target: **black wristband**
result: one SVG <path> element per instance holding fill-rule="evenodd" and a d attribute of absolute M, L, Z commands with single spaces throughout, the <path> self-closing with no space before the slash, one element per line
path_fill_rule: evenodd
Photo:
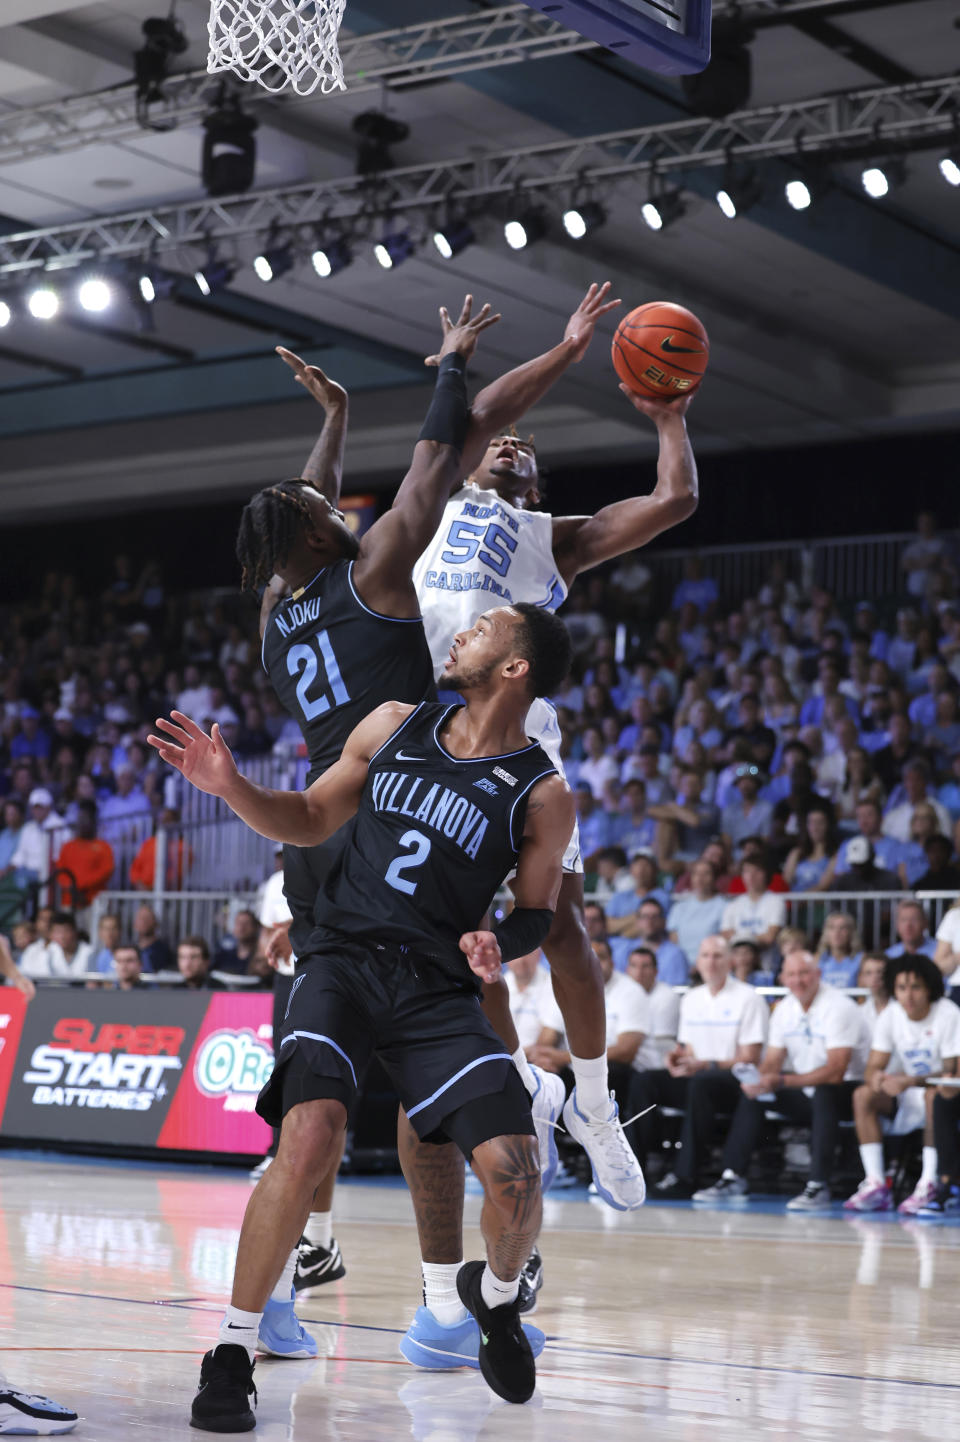
<path fill-rule="evenodd" d="M 553 910 L 546 908 L 539 909 L 515 907 L 508 917 L 492 929 L 498 943 L 503 961 L 526 955 L 539 948 L 548 935 L 554 916 Z"/>
<path fill-rule="evenodd" d="M 449 445 L 461 453 L 469 421 L 469 411 L 466 387 L 466 359 L 457 353 L 450 353 L 442 358 L 439 364 L 434 395 L 418 439 Z"/>

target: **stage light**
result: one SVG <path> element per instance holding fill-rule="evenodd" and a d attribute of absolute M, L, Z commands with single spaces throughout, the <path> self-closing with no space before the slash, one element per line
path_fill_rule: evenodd
<path fill-rule="evenodd" d="M 138 289 L 142 300 L 148 304 L 152 304 L 156 298 L 156 289 L 151 275 L 144 273 L 138 277 Z"/>
<path fill-rule="evenodd" d="M 78 288 L 77 298 L 82 309 L 92 313 L 100 313 L 109 308 L 113 298 L 111 289 L 106 280 L 98 276 L 92 276 L 82 281 Z"/>
<path fill-rule="evenodd" d="M 351 264 L 353 259 L 352 251 L 346 241 L 338 238 L 318 245 L 311 255 L 311 262 L 317 275 L 324 279 L 337 274 Z"/>
<path fill-rule="evenodd" d="M 683 216 L 686 210 L 680 191 L 670 190 L 653 196 L 641 206 L 641 216 L 649 228 L 657 232 L 661 231 Z"/>
<path fill-rule="evenodd" d="M 942 156 L 938 162 L 938 167 L 941 177 L 949 184 L 954 187 L 960 186 L 960 153 L 951 153 Z"/>
<path fill-rule="evenodd" d="M 504 226 L 504 238 L 511 249 L 519 251 L 539 241 L 547 234 L 548 224 L 545 212 L 538 206 L 529 206 L 517 215 L 508 219 Z"/>
<path fill-rule="evenodd" d="M 163 98 L 162 84 L 169 72 L 171 58 L 184 53 L 188 46 L 187 38 L 175 17 L 148 18 L 143 24 L 144 46 L 134 54 L 134 71 L 138 101 L 148 104 Z"/>
<path fill-rule="evenodd" d="M 27 303 L 30 313 L 34 318 L 44 320 L 52 319 L 57 313 L 59 309 L 59 299 L 55 291 L 42 285 L 29 294 Z"/>
<path fill-rule="evenodd" d="M 214 197 L 245 192 L 254 183 L 257 146 L 253 135 L 258 125 L 257 119 L 244 113 L 236 97 L 225 97 L 203 120 L 205 134 L 202 153 L 201 176 L 203 185 L 208 195 Z"/>
<path fill-rule="evenodd" d="M 206 263 L 194 273 L 194 279 L 202 295 L 206 297 L 229 284 L 235 273 L 235 268 L 227 262 L 217 259 L 212 253 L 208 258 Z"/>
<path fill-rule="evenodd" d="M 882 199 L 905 182 L 906 176 L 905 162 L 900 156 L 896 158 L 865 167 L 861 173 L 861 184 L 866 194 L 872 199 Z"/>
<path fill-rule="evenodd" d="M 580 204 L 573 204 L 563 213 L 562 222 L 567 235 L 574 240 L 581 240 L 603 225 L 607 218 L 606 210 L 596 201 L 586 201 Z"/>
<path fill-rule="evenodd" d="M 261 253 L 256 256 L 253 262 L 254 271 L 262 282 L 267 283 L 280 278 L 294 268 L 295 260 L 292 246 L 289 242 L 282 244 L 271 244 L 268 237 L 268 244 Z"/>
<path fill-rule="evenodd" d="M 813 199 L 813 193 L 805 180 L 798 178 L 793 178 L 785 184 L 785 197 L 789 205 L 796 211 L 806 210 L 811 206 Z"/>
<path fill-rule="evenodd" d="M 415 248 L 413 240 L 408 231 L 397 231 L 385 235 L 381 241 L 375 244 L 374 249 L 375 258 L 384 269 L 390 269 L 400 264 L 412 254 Z"/>
<path fill-rule="evenodd" d="M 12 312 L 10 306 L 4 301 L 0 300 L 0 329 L 5 328 L 10 322 L 12 318 Z"/>
<path fill-rule="evenodd" d="M 754 170 L 750 169 L 739 170 L 732 166 L 728 166 L 725 171 L 721 187 L 717 190 L 715 198 L 718 206 L 725 218 L 732 220 L 746 213 L 755 205 L 762 195 L 762 183 Z"/>
<path fill-rule="evenodd" d="M 476 234 L 467 220 L 450 220 L 433 233 L 433 242 L 438 252 L 444 259 L 448 260 L 458 255 L 476 241 Z"/>

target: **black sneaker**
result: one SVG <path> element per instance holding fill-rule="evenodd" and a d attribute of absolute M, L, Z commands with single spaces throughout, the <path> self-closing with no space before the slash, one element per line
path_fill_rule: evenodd
<path fill-rule="evenodd" d="M 254 1364 L 250 1359 L 246 1347 L 235 1344 L 221 1344 L 204 1356 L 201 1368 L 200 1385 L 192 1405 L 191 1427 L 214 1432 L 228 1433 L 252 1430 L 256 1425 L 256 1417 L 247 1400 L 250 1395 L 257 1401 L 257 1394 L 253 1379 Z"/>
<path fill-rule="evenodd" d="M 520 1313 L 524 1315 L 532 1314 L 536 1310 L 538 1299 L 537 1295 L 543 1284 L 543 1261 L 538 1249 L 535 1246 L 521 1272 L 519 1280 L 520 1287 L 518 1300 Z"/>
<path fill-rule="evenodd" d="M 346 1270 L 339 1247 L 334 1238 L 329 1248 L 302 1243 L 299 1252 L 293 1282 L 296 1293 L 308 1293 L 314 1288 L 345 1276 Z"/>
<path fill-rule="evenodd" d="M 536 1367 L 530 1344 L 521 1327 L 519 1301 L 489 1309 L 482 1298 L 481 1281 L 485 1266 L 483 1261 L 474 1261 L 462 1266 L 457 1277 L 457 1289 L 461 1300 L 478 1323 L 480 1334 L 479 1364 L 481 1372 L 491 1389 L 508 1402 L 522 1404 L 532 1396 L 536 1383 Z"/>

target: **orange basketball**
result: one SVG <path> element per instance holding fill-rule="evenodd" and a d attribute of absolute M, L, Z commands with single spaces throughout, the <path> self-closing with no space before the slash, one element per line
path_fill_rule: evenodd
<path fill-rule="evenodd" d="M 682 306 L 668 302 L 651 302 L 635 308 L 621 320 L 612 343 L 613 365 L 620 379 L 636 394 L 665 399 L 696 390 L 709 361 L 709 342 L 705 328 L 696 316 Z"/>

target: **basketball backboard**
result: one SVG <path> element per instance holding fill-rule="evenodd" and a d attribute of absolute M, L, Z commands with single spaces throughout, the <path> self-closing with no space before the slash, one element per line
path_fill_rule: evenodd
<path fill-rule="evenodd" d="M 666 74 L 691 74 L 705 69 L 710 57 L 711 0 L 525 0 L 529 5 L 569 28 L 644 68 Z"/>

